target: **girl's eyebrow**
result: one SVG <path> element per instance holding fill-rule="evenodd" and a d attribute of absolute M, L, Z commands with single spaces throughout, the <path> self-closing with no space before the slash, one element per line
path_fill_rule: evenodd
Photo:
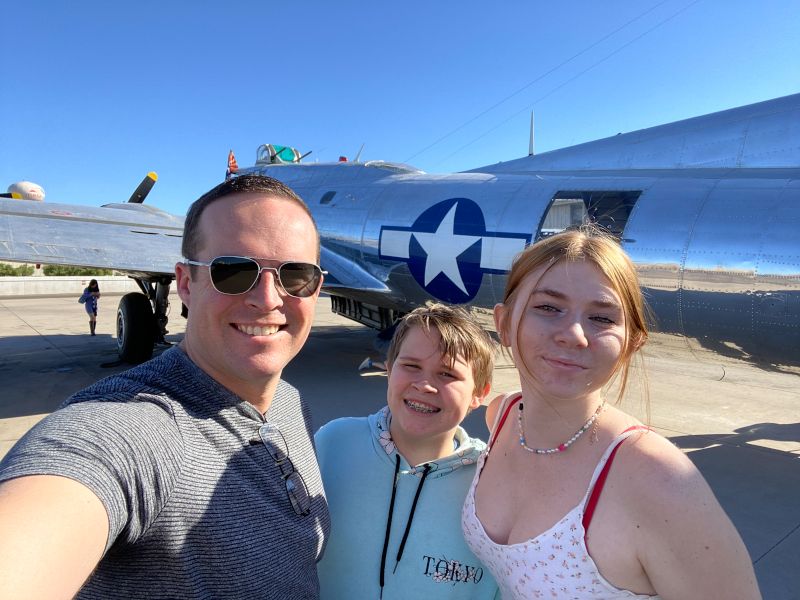
<path fill-rule="evenodd" d="M 536 295 L 541 294 L 563 300 L 567 299 L 567 296 L 561 292 L 548 288 L 538 288 L 534 289 L 531 295 Z"/>
<path fill-rule="evenodd" d="M 590 302 L 591 305 L 603 309 L 608 309 L 621 310 L 621 304 L 611 297 L 604 294 L 603 296 Z M 531 295 L 534 296 L 540 294 L 560 300 L 567 300 L 568 296 L 560 291 L 549 288 L 540 288 L 534 290 Z"/>

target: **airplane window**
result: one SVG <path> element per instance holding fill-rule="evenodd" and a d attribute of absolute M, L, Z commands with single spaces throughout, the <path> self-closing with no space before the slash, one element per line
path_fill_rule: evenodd
<path fill-rule="evenodd" d="M 580 191 L 559 191 L 553 197 L 542 221 L 537 239 L 544 238 L 569 228 L 591 222 L 603 227 L 616 237 L 621 237 L 633 207 L 641 194 L 641 191 L 622 191 L 602 190 L 592 191 L 582 190 Z"/>
<path fill-rule="evenodd" d="M 335 191 L 329 191 L 324 194 L 323 195 L 320 200 L 320 204 L 327 204 L 331 202 L 334 197 L 336 193 Z"/>

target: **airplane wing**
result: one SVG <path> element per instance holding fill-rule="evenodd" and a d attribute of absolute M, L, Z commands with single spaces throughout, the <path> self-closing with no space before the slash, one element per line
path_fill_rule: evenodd
<path fill-rule="evenodd" d="M 180 242 L 182 237 L 183 219 L 147 205 L 134 203 L 110 204 L 99 208 L 50 203 L 45 204 L 0 199 L 0 260 L 88 267 L 108 268 L 134 275 L 173 274 L 175 262 L 180 261 Z M 383 282 L 357 263 L 326 247 L 323 238 L 321 252 L 321 265 L 326 272 L 325 289 L 332 290 L 375 293 L 388 292 L 389 288 Z"/>
<path fill-rule="evenodd" d="M 391 290 L 385 283 L 370 273 L 363 267 L 351 259 L 342 256 L 326 247 L 324 238 L 322 241 L 320 262 L 322 267 L 326 272 L 323 288 L 327 292 L 352 293 L 387 293 Z"/>
<path fill-rule="evenodd" d="M 0 260 L 116 269 L 134 276 L 171 275 L 174 271 L 174 263 L 180 259 L 183 218 L 144 204 L 130 203 L 91 207 L 51 203 L 39 203 L 0 199 Z"/>

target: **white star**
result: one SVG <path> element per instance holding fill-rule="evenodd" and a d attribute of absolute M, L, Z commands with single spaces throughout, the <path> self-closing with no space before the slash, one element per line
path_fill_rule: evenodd
<path fill-rule="evenodd" d="M 457 257 L 476 242 L 481 240 L 481 236 L 454 235 L 454 222 L 457 203 L 450 210 L 440 223 L 435 233 L 414 232 L 413 235 L 418 241 L 427 255 L 425 271 L 425 287 L 440 273 L 443 273 L 448 279 L 466 294 L 468 293 L 462 279 L 458 265 Z"/>

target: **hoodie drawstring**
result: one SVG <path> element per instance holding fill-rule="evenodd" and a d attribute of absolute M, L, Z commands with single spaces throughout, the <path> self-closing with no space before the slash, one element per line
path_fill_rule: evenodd
<path fill-rule="evenodd" d="M 397 452 L 391 499 L 390 502 L 383 548 L 381 558 L 381 563 L 379 576 L 380 594 L 381 599 L 385 582 L 385 567 L 392 522 L 397 486 L 399 478 L 400 462 L 400 456 Z M 431 464 L 426 464 L 423 470 L 422 476 L 417 488 L 403 536 L 399 547 L 393 572 L 396 572 L 397 567 L 402 557 L 405 545 L 408 537 L 420 494 L 426 478 L 431 469 Z"/>
<path fill-rule="evenodd" d="M 397 484 L 399 476 L 400 460 L 399 452 L 396 456 L 396 462 L 393 480 L 393 484 L 385 535 L 384 543 L 381 558 L 381 564 L 379 576 L 380 594 L 380 599 L 382 596 L 385 580 L 384 573 L 387 553 L 392 521 L 393 512 L 396 495 Z"/>
<path fill-rule="evenodd" d="M 426 478 L 431 468 L 430 464 L 426 464 L 424 468 L 422 477 L 418 485 L 412 505 L 406 527 L 401 542 L 396 559 L 396 562 L 393 571 L 394 574 L 402 557 L 404 549 L 410 530 L 417 504 L 420 494 Z"/>

